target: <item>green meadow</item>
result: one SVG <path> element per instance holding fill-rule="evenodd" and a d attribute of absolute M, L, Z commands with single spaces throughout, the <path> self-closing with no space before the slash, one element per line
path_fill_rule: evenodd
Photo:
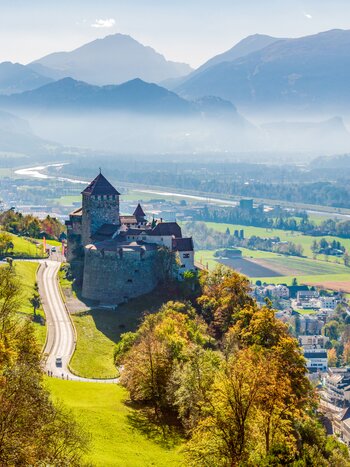
<path fill-rule="evenodd" d="M 119 385 L 113 384 L 91 383 L 67 381 L 53 378 L 46 378 L 45 382 L 55 401 L 60 401 L 73 412 L 77 420 L 91 435 L 90 448 L 85 460 L 89 464 L 96 466 L 107 467 L 111 466 L 116 467 L 173 467 L 183 465 L 183 457 L 181 451 L 183 441 L 179 435 L 171 433 L 163 437 L 159 428 L 149 423 L 138 409 L 132 408 L 131 404 L 127 403 L 127 392 Z"/>
<path fill-rule="evenodd" d="M 308 257 L 312 258 L 313 254 L 311 250 L 311 245 L 316 238 L 319 242 L 320 238 L 307 235 L 303 235 L 299 232 L 293 232 L 277 229 L 268 229 L 264 228 L 229 224 L 224 223 L 206 222 L 208 227 L 221 232 L 225 232 L 228 227 L 232 235 L 235 229 L 244 229 L 245 237 L 258 236 L 264 238 L 269 238 L 277 236 L 283 241 L 289 241 L 302 246 L 304 250 L 303 254 Z M 344 239 L 332 236 L 326 236 L 327 240 L 330 241 L 336 240 L 341 242 L 349 252 L 350 250 L 350 239 Z M 336 261 L 342 262 L 340 258 L 329 257 L 329 261 L 337 262 Z M 318 255 L 318 259 L 324 259 L 324 255 Z"/>
<path fill-rule="evenodd" d="M 26 261 L 15 260 L 13 264 L 17 275 L 21 283 L 22 288 L 20 310 L 19 308 L 19 313 L 26 315 L 33 315 L 33 308 L 30 303 L 30 299 L 33 295 L 36 281 L 36 274 L 39 263 Z M 46 336 L 46 326 L 35 322 L 34 325 L 37 337 L 40 345 L 44 345 Z M 41 306 L 36 312 L 40 316 L 44 317 L 44 313 Z"/>
<path fill-rule="evenodd" d="M 77 346 L 71 361 L 70 366 L 73 372 L 78 375 L 89 378 L 112 378 L 116 377 L 118 373 L 114 364 L 114 351 L 115 345 L 120 339 L 121 334 L 128 331 L 135 331 L 140 323 L 145 314 L 157 311 L 170 297 L 166 295 L 160 290 L 157 290 L 152 293 L 132 300 L 128 303 L 120 305 L 116 310 L 110 309 L 93 309 L 85 312 L 75 313 L 71 315 L 76 329 L 78 338 L 77 342 Z"/>

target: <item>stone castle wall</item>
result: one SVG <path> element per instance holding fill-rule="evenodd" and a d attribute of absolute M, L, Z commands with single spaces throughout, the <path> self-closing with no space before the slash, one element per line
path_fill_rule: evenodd
<path fill-rule="evenodd" d="M 91 242 L 91 236 L 104 224 L 119 224 L 119 196 L 115 195 L 101 196 L 93 196 L 83 195 L 83 201 L 82 206 L 83 210 L 82 223 L 82 241 L 83 247 Z"/>
<path fill-rule="evenodd" d="M 105 303 L 110 303 L 117 304 L 122 303 L 132 298 L 151 292 L 156 286 L 158 282 L 157 274 L 155 270 L 156 251 L 146 252 L 141 256 L 140 252 L 135 251 L 111 252 L 103 252 L 93 249 L 85 248 L 84 271 L 82 293 L 84 298 L 95 300 Z"/>

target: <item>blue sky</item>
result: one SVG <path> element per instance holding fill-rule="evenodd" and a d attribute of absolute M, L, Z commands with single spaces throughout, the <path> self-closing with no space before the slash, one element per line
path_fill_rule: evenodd
<path fill-rule="evenodd" d="M 190 63 L 194 67 L 199 65 L 214 55 L 228 49 L 240 40 L 250 34 L 262 33 L 280 37 L 296 37 L 334 28 L 350 29 L 350 0 L 171 0 L 0 0 L 0 61 L 8 60 L 26 63 L 54 51 L 71 50 L 93 39 L 117 32 L 128 34 L 146 45 L 150 45 L 169 59 Z"/>

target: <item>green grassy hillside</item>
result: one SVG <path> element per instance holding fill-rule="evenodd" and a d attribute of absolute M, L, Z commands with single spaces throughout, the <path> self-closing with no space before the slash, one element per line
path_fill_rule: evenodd
<path fill-rule="evenodd" d="M 127 393 L 121 386 L 113 384 L 85 383 L 66 381 L 53 378 L 46 378 L 46 383 L 55 400 L 59 400 L 72 410 L 77 419 L 92 436 L 90 452 L 85 460 L 95 466 L 107 467 L 111 466 L 118 467 L 173 467 L 182 465 L 181 440 L 173 435 L 163 440 L 159 432 L 155 432 L 153 427 L 146 424 L 144 420 L 136 410 L 125 404 Z"/>
<path fill-rule="evenodd" d="M 33 308 L 29 300 L 33 296 L 36 279 L 36 273 L 39 263 L 37 262 L 31 262 L 25 261 L 15 260 L 13 264 L 22 286 L 21 303 L 20 307 L 19 312 L 28 315 L 33 315 Z M 42 345 L 44 344 L 46 336 L 46 326 L 44 326 L 39 323 L 34 323 L 34 325 L 39 343 Z M 42 307 L 37 311 L 37 314 L 44 317 L 44 313 Z"/>

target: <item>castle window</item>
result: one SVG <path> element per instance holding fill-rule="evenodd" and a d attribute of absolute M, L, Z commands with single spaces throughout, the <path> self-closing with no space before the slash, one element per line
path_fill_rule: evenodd
<path fill-rule="evenodd" d="M 132 279 L 128 279 L 127 281 L 128 283 L 132 283 L 134 281 Z"/>
<path fill-rule="evenodd" d="M 183 256 L 183 258 L 189 258 L 190 256 L 190 254 L 188 253 L 184 253 Z"/>

